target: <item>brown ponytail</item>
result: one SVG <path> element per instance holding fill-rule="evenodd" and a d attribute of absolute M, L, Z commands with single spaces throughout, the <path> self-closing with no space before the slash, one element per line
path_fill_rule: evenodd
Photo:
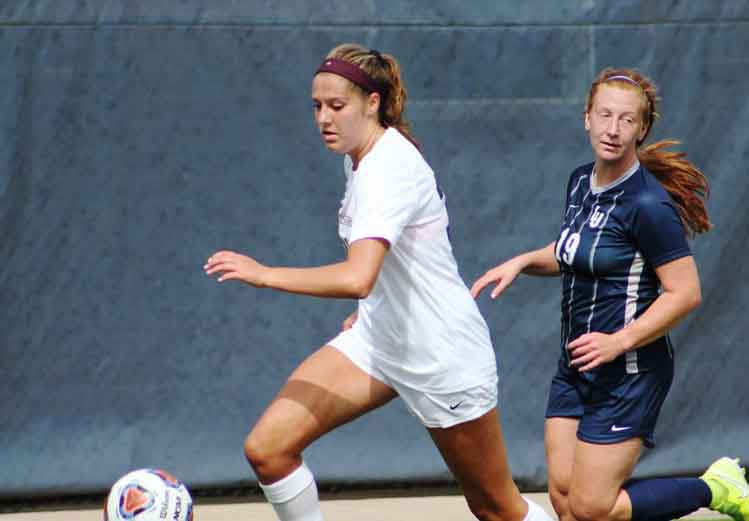
<path fill-rule="evenodd" d="M 708 217 L 705 201 L 709 195 L 709 184 L 703 173 L 687 159 L 685 152 L 670 151 L 664 149 L 680 143 L 674 139 L 663 140 L 646 146 L 642 146 L 652 127 L 653 122 L 660 116 L 656 109 L 657 100 L 655 86 L 651 80 L 633 69 L 623 68 L 607 68 L 598 75 L 591 86 L 586 102 L 586 113 L 591 110 L 596 91 L 601 84 L 607 83 L 639 91 L 642 96 L 642 116 L 646 131 L 642 139 L 638 141 L 638 157 L 643 166 L 653 174 L 668 192 L 677 208 L 683 224 L 690 236 L 708 231 L 712 226 Z"/>
<path fill-rule="evenodd" d="M 410 131 L 410 126 L 404 115 L 407 93 L 401 77 L 400 67 L 396 59 L 391 55 L 368 49 L 359 44 L 340 44 L 328 53 L 327 58 L 337 58 L 356 65 L 367 73 L 370 77 L 383 86 L 380 103 L 379 114 L 379 122 L 385 127 L 394 127 L 413 143 L 418 146 Z M 356 85 L 355 88 L 362 88 Z"/>

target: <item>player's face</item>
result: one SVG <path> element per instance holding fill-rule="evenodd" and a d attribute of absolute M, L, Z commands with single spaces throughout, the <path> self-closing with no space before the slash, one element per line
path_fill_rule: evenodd
<path fill-rule="evenodd" d="M 637 90 L 613 85 L 600 85 L 597 90 L 590 109 L 585 115 L 585 127 L 588 132 L 597 161 L 610 164 L 620 163 L 625 167 L 634 162 L 636 154 L 637 141 L 644 137 L 646 129 L 642 115 L 642 96 Z"/>
<path fill-rule="evenodd" d="M 319 73 L 314 78 L 312 86 L 312 95 L 315 120 L 326 147 L 331 150 L 340 154 L 354 154 L 363 147 L 369 134 L 368 130 L 373 121 L 376 121 L 376 107 L 373 115 L 370 98 L 366 97 L 345 78 L 331 73 Z"/>

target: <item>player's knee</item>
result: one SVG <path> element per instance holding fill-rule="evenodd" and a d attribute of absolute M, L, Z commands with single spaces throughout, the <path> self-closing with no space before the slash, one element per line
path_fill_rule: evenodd
<path fill-rule="evenodd" d="M 548 486 L 549 499 L 560 520 L 565 520 L 571 517 L 569 510 L 569 485 L 570 479 L 569 475 L 561 475 L 558 473 L 550 473 Z"/>
<path fill-rule="evenodd" d="M 286 474 L 297 465 L 301 457 L 301 450 L 295 446 L 292 440 L 272 430 L 255 428 L 246 436 L 244 444 L 244 453 L 247 460 L 257 475 L 262 480 L 275 479 Z"/>
<path fill-rule="evenodd" d="M 604 521 L 608 520 L 613 506 L 589 494 L 583 493 L 571 493 L 568 498 L 568 506 L 570 514 L 578 521 Z"/>
<path fill-rule="evenodd" d="M 566 517 L 570 518 L 569 507 L 569 498 L 566 490 L 551 486 L 549 488 L 549 498 L 552 505 L 560 520 Z"/>
<path fill-rule="evenodd" d="M 246 436 L 243 447 L 245 456 L 248 462 L 254 467 L 261 464 L 264 461 L 268 459 L 269 455 L 266 451 L 263 450 L 263 445 L 253 431 Z"/>
<path fill-rule="evenodd" d="M 272 467 L 275 461 L 283 457 L 283 452 L 282 447 L 277 440 L 273 440 L 263 435 L 263 433 L 253 429 L 246 437 L 244 443 L 244 453 L 247 460 L 256 472 L 261 475 L 265 474 L 264 470 Z"/>

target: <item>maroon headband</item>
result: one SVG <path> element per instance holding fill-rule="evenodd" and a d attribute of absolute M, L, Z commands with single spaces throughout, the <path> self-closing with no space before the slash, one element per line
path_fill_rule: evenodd
<path fill-rule="evenodd" d="M 347 79 L 368 92 L 376 92 L 383 96 L 385 90 L 382 85 L 369 75 L 361 68 L 344 60 L 336 58 L 326 58 L 317 70 L 315 74 L 324 72 L 336 74 Z"/>

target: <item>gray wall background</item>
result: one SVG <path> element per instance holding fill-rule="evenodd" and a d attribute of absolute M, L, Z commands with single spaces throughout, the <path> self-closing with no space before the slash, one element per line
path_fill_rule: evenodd
<path fill-rule="evenodd" d="M 204 259 L 219 247 L 242 250 L 269 264 L 304 266 L 332 262 L 344 255 L 336 236 L 336 213 L 343 188 L 342 161 L 322 147 L 313 122 L 308 90 L 313 72 L 330 47 L 351 40 L 397 55 L 405 72 L 411 123 L 448 196 L 454 248 L 467 283 L 501 260 L 554 239 L 569 171 L 592 157 L 582 123 L 583 100 L 591 79 L 604 66 L 637 66 L 660 85 L 662 117 L 650 140 L 676 136 L 711 181 L 714 230 L 694 243 L 703 283 L 704 304 L 675 331 L 678 376 L 657 428 L 659 446 L 645 455 L 635 475 L 695 474 L 724 453 L 749 458 L 746 332 L 749 187 L 747 172 L 749 5 L 746 1 L 566 1 L 273 1 L 17 0 L 0 3 L 0 462 L 0 499 L 100 492 L 126 471 L 141 466 L 165 467 L 195 488 L 246 486 L 256 481 L 240 451 L 245 434 L 289 373 L 309 353 L 331 337 L 354 304 L 261 291 L 235 284 L 218 285 L 201 273 Z M 497 303 L 482 297 L 480 305 L 491 327 L 501 367 L 501 410 L 513 471 L 523 490 L 545 487 L 542 433 L 547 386 L 558 354 L 559 280 L 522 278 Z M 441 482 L 452 479 L 424 430 L 397 401 L 333 433 L 310 448 L 305 457 L 323 485 Z"/>

